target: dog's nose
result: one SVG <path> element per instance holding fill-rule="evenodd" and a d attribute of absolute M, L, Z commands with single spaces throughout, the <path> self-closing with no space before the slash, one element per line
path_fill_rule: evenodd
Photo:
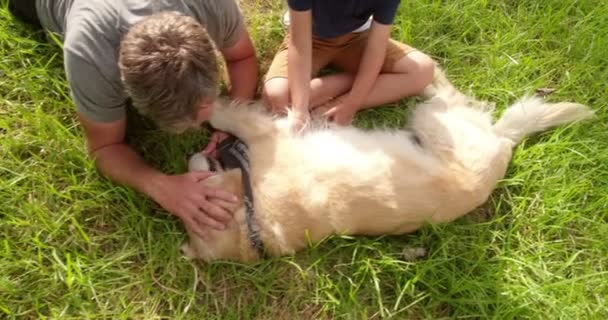
<path fill-rule="evenodd" d="M 199 152 L 191 156 L 188 163 L 188 170 L 191 171 L 209 171 L 211 168 L 209 160 L 206 156 Z"/>

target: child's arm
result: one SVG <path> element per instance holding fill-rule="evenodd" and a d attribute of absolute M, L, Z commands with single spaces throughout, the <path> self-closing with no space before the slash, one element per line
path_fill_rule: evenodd
<path fill-rule="evenodd" d="M 391 25 L 382 24 L 374 21 L 371 28 L 367 42 L 353 86 L 347 98 L 346 103 L 357 109 L 362 105 L 373 86 L 379 74 L 385 59 L 386 51 L 388 43 L 390 37 Z"/>
<path fill-rule="evenodd" d="M 301 11 L 297 11 L 290 8 L 290 21 L 288 51 L 288 78 L 292 109 L 296 115 L 296 119 L 302 122 L 307 120 L 309 116 L 310 90 L 312 55 L 312 15 L 311 10 Z"/>
<path fill-rule="evenodd" d="M 343 103 L 343 108 L 348 108 L 353 114 L 361 107 L 372 88 L 379 74 L 385 59 L 386 50 L 390 35 L 391 25 L 382 24 L 374 21 L 372 25 L 365 49 L 360 64 L 359 69 L 356 75 L 353 86 Z"/>

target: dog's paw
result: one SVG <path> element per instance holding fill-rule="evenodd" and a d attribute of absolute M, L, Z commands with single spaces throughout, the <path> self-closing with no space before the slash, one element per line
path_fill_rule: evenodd
<path fill-rule="evenodd" d="M 191 247 L 188 241 L 185 241 L 180 247 L 180 251 L 185 259 L 188 260 L 192 260 L 196 258 L 197 258 L 196 255 L 194 251 Z"/>
<path fill-rule="evenodd" d="M 425 248 L 421 247 L 406 247 L 408 248 L 404 248 L 402 252 L 402 256 L 405 261 L 415 261 L 423 258 L 427 256 L 427 251 Z"/>
<path fill-rule="evenodd" d="M 209 160 L 206 156 L 199 152 L 193 155 L 189 160 L 188 165 L 188 170 L 191 171 L 209 171 L 211 167 L 209 161 Z"/>

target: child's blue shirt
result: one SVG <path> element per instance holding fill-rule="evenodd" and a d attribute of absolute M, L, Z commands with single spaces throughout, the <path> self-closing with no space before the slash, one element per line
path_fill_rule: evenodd
<path fill-rule="evenodd" d="M 400 0 L 288 0 L 288 4 L 290 8 L 296 11 L 304 11 L 312 9 L 313 23 L 313 34 L 318 37 L 324 39 L 336 37 L 351 32 L 366 23 L 369 17 L 373 15 L 373 19 L 379 23 L 388 25 L 392 24 L 399 4 Z"/>

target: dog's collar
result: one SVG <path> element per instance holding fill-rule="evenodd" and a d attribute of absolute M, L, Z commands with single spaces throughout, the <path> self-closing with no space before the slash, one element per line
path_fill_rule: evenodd
<path fill-rule="evenodd" d="M 241 169 L 244 192 L 245 217 L 248 230 L 248 237 L 252 246 L 262 258 L 265 254 L 265 249 L 261 239 L 259 227 L 255 219 L 255 214 L 253 193 L 250 175 L 250 170 L 249 159 L 247 154 L 248 148 L 246 144 L 234 136 L 230 136 L 222 141 L 218 146 L 217 158 L 225 170 L 236 168 Z"/>

